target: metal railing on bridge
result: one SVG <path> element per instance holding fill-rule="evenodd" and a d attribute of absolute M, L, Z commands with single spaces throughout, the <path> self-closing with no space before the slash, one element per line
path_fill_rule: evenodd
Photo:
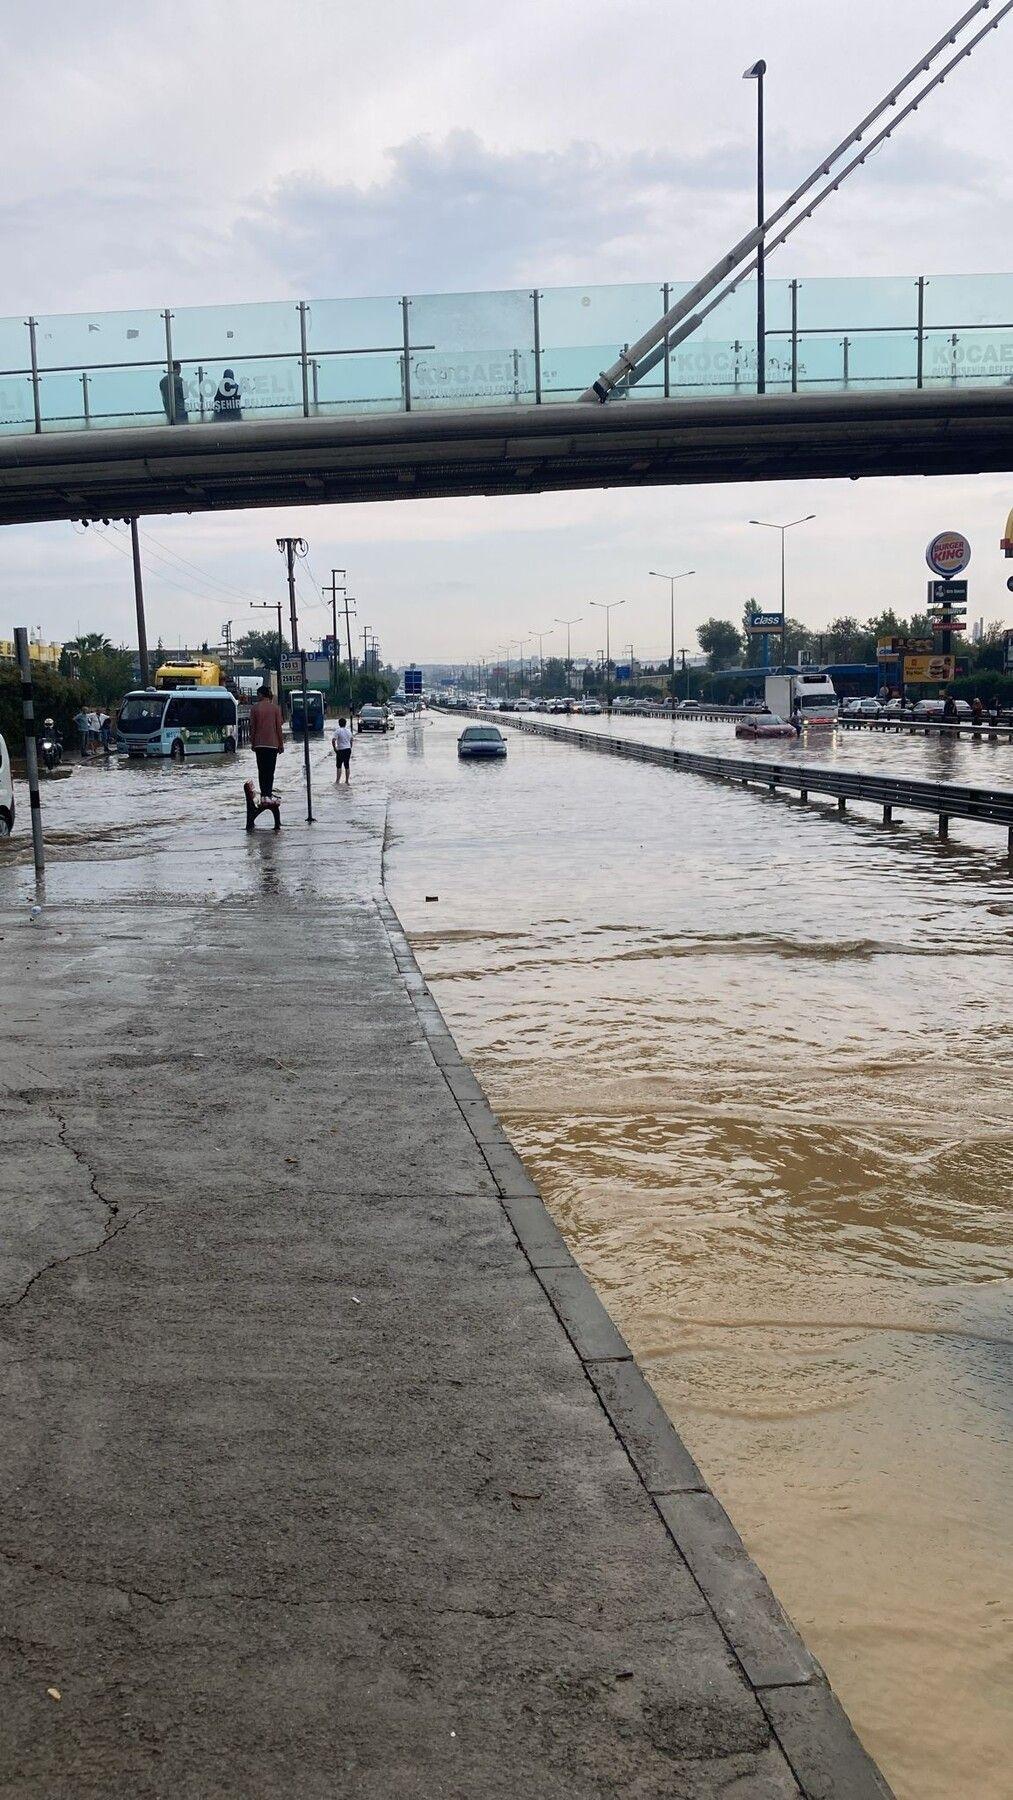
<path fill-rule="evenodd" d="M 205 307 L 0 319 L 0 433 L 16 434 L 164 425 L 229 425 L 244 419 L 335 417 L 361 413 L 546 405 L 576 401 L 600 368 L 686 290 L 687 283 L 654 283 Z M 1013 382 L 1013 274 L 766 281 L 766 395 L 1005 385 Z M 757 391 L 754 285 L 745 282 L 709 316 L 705 329 L 664 352 L 652 374 L 630 390 L 623 401 L 743 396 Z"/>

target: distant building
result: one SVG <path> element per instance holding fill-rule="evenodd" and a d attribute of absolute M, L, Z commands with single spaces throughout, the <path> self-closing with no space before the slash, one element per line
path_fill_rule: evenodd
<path fill-rule="evenodd" d="M 63 646 L 58 643 L 46 643 L 39 640 L 29 639 L 29 652 L 30 660 L 55 671 L 58 667 Z M 16 664 L 17 659 L 15 645 L 13 640 L 0 639 L 0 664 Z"/>

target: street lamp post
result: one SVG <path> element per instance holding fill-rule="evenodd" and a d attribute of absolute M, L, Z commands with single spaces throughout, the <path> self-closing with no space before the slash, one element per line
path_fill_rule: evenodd
<path fill-rule="evenodd" d="M 545 637 L 553 634 L 554 626 L 544 631 L 531 630 L 530 635 L 538 640 L 539 650 L 539 690 L 544 698 L 543 643 Z"/>
<path fill-rule="evenodd" d="M 674 586 L 676 581 L 695 574 L 695 570 L 686 571 L 673 575 L 651 570 L 649 574 L 653 577 L 667 580 L 670 584 L 670 666 L 669 670 L 670 682 L 670 703 L 673 713 L 675 706 L 675 629 Z"/>
<path fill-rule="evenodd" d="M 572 664 L 571 647 L 571 638 L 570 634 L 572 624 L 581 622 L 582 616 L 577 616 L 572 619 L 564 619 L 556 618 L 555 623 L 566 626 L 567 632 L 566 679 L 567 694 L 569 695 L 571 687 Z"/>
<path fill-rule="evenodd" d="M 610 717 L 612 706 L 610 639 L 610 614 L 612 610 L 626 603 L 624 599 L 606 603 L 590 601 L 590 605 L 606 612 L 605 674 L 606 696 L 606 712 Z"/>
<path fill-rule="evenodd" d="M 816 515 L 810 514 L 782 525 L 776 523 L 751 519 L 748 523 L 765 528 L 778 530 L 781 535 L 781 625 L 780 642 L 781 646 L 780 665 L 780 672 L 784 673 L 786 661 L 786 593 L 785 570 L 785 538 L 787 531 L 802 523 L 811 521 Z"/>
<path fill-rule="evenodd" d="M 743 79 L 757 82 L 757 225 L 761 228 L 764 222 L 764 78 L 767 67 L 766 62 L 761 59 L 744 71 Z M 765 289 L 764 242 L 761 236 L 756 249 L 757 294 L 757 393 L 765 393 Z"/>
<path fill-rule="evenodd" d="M 520 698 L 523 686 L 524 674 L 524 661 L 523 652 L 527 639 L 519 640 L 511 640 L 511 644 L 517 643 L 519 655 L 518 692 L 518 698 Z"/>

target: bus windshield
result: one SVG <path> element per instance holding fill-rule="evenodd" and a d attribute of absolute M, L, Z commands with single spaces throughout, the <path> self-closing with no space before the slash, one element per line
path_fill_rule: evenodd
<path fill-rule="evenodd" d="M 121 705 L 118 716 L 118 725 L 123 732 L 140 734 L 157 732 L 161 727 L 166 698 L 163 694 L 141 694 L 127 697 Z"/>
<path fill-rule="evenodd" d="M 165 726 L 184 727 L 190 730 L 217 730 L 223 732 L 226 727 L 234 726 L 236 721 L 236 702 L 230 697 L 218 695 L 199 696 L 182 694 L 172 693 L 166 712 Z"/>

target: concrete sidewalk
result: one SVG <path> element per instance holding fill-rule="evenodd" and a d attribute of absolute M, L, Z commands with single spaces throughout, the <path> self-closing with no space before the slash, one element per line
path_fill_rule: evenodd
<path fill-rule="evenodd" d="M 861 1800 L 888 1792 L 574 1263 L 455 1048 L 380 888 L 383 805 L 354 794 L 310 831 L 289 822 L 278 839 L 183 825 L 115 871 L 82 855 L 54 876 L 55 898 L 38 926 L 0 884 L 4 1022 L 0 1059 L 0 1204 L 4 1221 L 0 1329 L 0 1796 L 189 1798 L 221 1796 L 596 1800 L 600 1797 Z"/>

